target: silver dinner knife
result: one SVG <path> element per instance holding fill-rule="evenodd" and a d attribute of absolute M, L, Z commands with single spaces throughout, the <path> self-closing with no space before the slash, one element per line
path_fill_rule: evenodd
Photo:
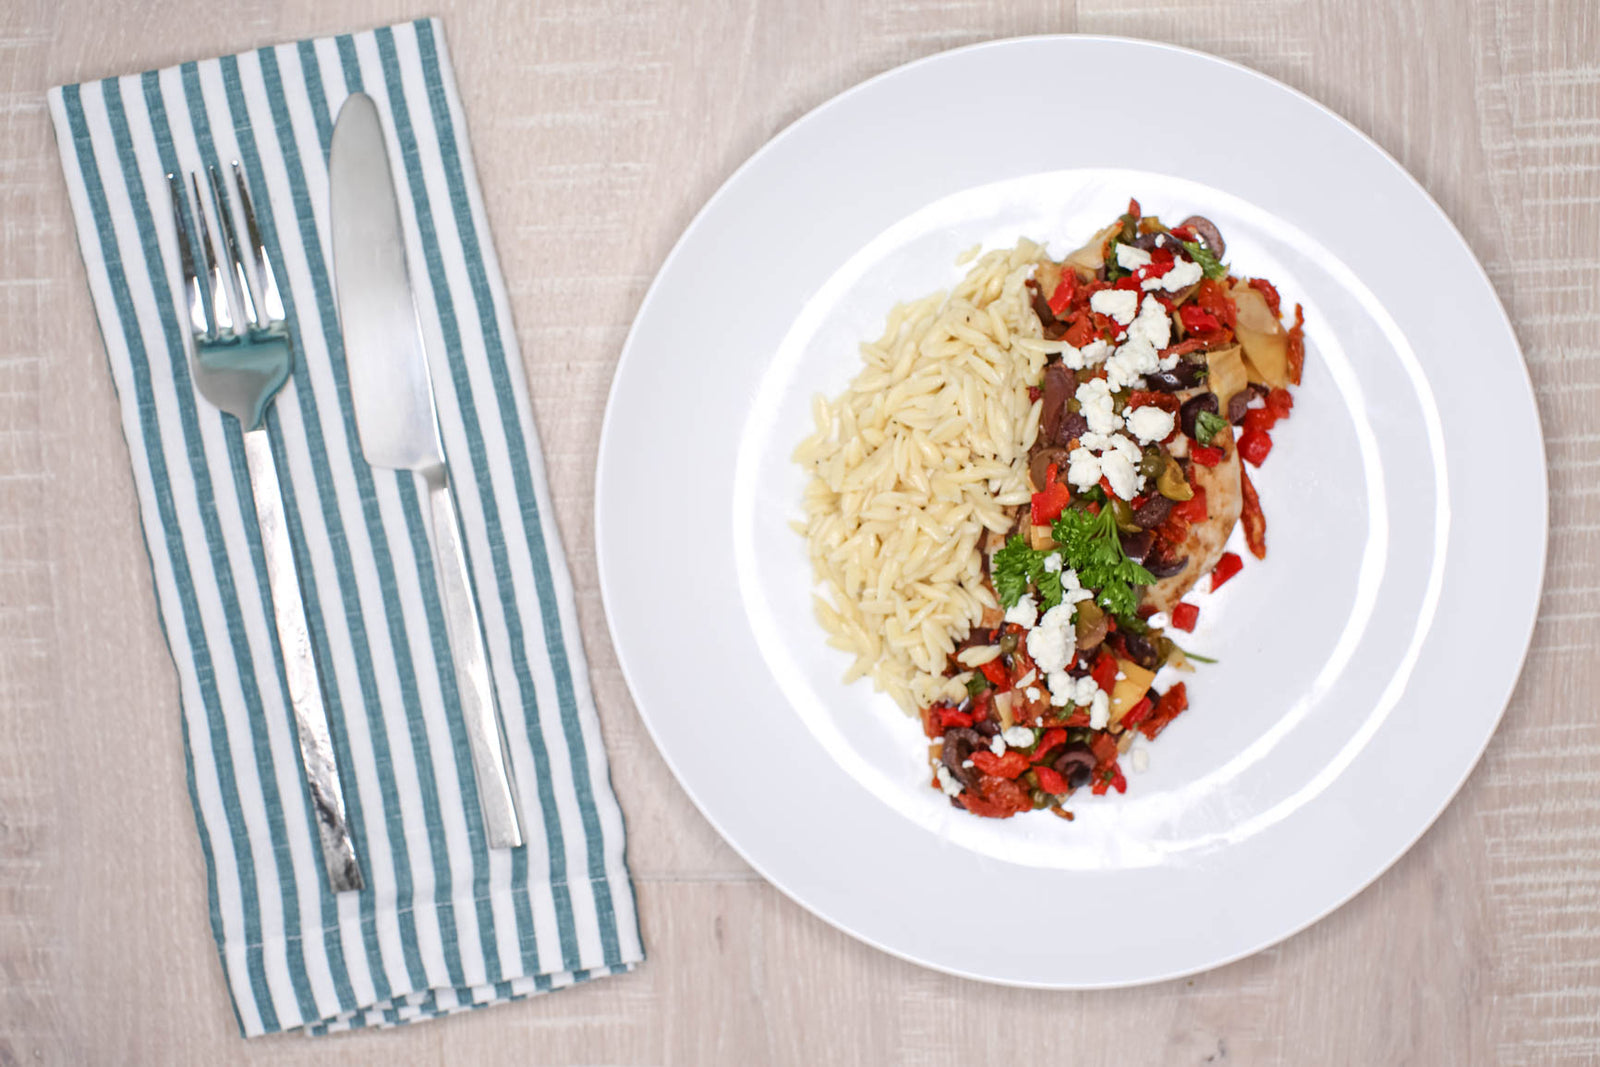
<path fill-rule="evenodd" d="M 488 846 L 513 849 L 523 844 L 523 833 L 504 736 L 488 666 L 484 640 L 439 433 L 427 360 L 408 272 L 399 204 L 377 107 L 369 96 L 356 92 L 342 105 L 332 137 L 330 159 L 332 262 L 353 407 L 364 455 L 370 466 L 422 473 L 428 491 L 430 524 L 450 647 Z"/>

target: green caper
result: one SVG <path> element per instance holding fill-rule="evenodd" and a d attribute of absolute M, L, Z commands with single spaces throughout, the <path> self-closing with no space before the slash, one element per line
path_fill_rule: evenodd
<path fill-rule="evenodd" d="M 1008 633 L 1001 637 L 998 644 L 1001 651 L 1002 655 L 1010 655 L 1016 651 L 1018 644 L 1018 640 L 1015 634 Z"/>
<path fill-rule="evenodd" d="M 1039 810 L 1049 806 L 1051 799 L 1049 795 L 1039 788 L 1032 791 L 1032 805 L 1035 810 Z"/>
<path fill-rule="evenodd" d="M 1157 479 L 1166 468 L 1167 456 L 1164 450 L 1157 444 L 1152 444 L 1145 448 L 1138 468 L 1140 475 L 1147 479 Z"/>

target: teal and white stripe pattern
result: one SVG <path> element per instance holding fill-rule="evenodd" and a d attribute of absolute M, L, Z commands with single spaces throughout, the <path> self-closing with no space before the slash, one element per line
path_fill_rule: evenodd
<path fill-rule="evenodd" d="M 162 623 L 180 680 L 188 781 L 209 877 L 210 919 L 242 1032 L 250 1036 L 298 1028 L 314 1033 L 415 1021 L 629 970 L 643 955 L 624 849 L 624 823 L 613 793 L 510 314 L 440 25 L 430 20 L 54 89 L 49 100 L 89 282 L 119 400 Z M 327 151 L 340 102 L 358 89 L 374 96 L 388 131 L 439 414 L 524 814 L 527 847 L 495 852 L 485 847 L 423 512 L 425 493 L 414 475 L 368 468 L 354 424 L 330 275 Z M 366 890 L 334 896 L 327 887 L 293 733 L 238 423 L 200 400 L 189 377 L 180 267 L 163 175 L 241 160 L 285 301 L 297 365 L 268 420 Z"/>

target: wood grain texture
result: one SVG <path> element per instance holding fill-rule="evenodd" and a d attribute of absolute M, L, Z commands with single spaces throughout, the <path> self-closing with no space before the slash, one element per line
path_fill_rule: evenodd
<path fill-rule="evenodd" d="M 209 4 L 139 0 L 111 10 L 84 0 L 14 0 L 0 7 L 0 563 L 0 1065 L 294 1063 L 925 1064 L 994 1062 L 1004 1050 L 1056 1050 L 1076 1063 L 1588 1063 L 1600 1061 L 1600 725 L 1588 688 L 1600 682 L 1600 330 L 1600 14 L 1592 0 L 1061 0 L 828 0 L 811 4 L 581 0 Z M 589 520 L 592 473 L 607 385 L 635 306 L 678 233 L 720 182 L 772 133 L 838 91 L 909 59 L 989 37 L 1071 30 L 1150 37 L 1205 49 L 1259 68 L 1333 106 L 1394 154 L 1444 207 L 1483 261 L 1520 335 L 1544 420 L 1553 495 L 1548 580 L 1529 664 L 1500 731 L 1461 794 L 1414 850 L 1349 906 L 1275 949 L 1194 979 L 1114 993 L 1062 994 L 995 989 L 924 971 L 857 944 L 804 912 L 754 875 L 697 814 L 652 747 L 623 685 L 601 616 Z M 422 1027 L 328 1039 L 238 1039 L 207 925 L 202 859 L 184 788 L 174 675 L 159 632 L 117 413 L 75 245 L 42 93 L 54 84 L 433 13 L 444 15 L 499 253 L 509 282 L 617 786 L 626 813 L 650 960 L 635 974 Z"/>

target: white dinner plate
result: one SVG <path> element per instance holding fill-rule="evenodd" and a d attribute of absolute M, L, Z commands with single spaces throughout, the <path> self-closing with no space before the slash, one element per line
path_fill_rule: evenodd
<path fill-rule="evenodd" d="M 832 924 L 888 952 L 951 973 L 1018 985 L 1084 989 L 1153 981 L 1213 967 L 1282 940 L 1349 899 L 1397 859 L 1437 817 L 1482 753 L 1511 694 L 1534 622 L 1546 548 L 1546 472 L 1534 398 L 1512 330 L 1483 271 L 1451 223 L 1415 181 L 1368 139 L 1317 103 L 1257 73 L 1210 56 L 1141 41 L 1069 36 L 1009 40 L 953 51 L 888 72 L 828 102 L 778 135 L 730 178 L 681 237 L 646 297 L 618 364 L 601 441 L 596 491 L 599 574 L 616 651 L 642 717 L 685 790 L 731 845 L 776 886 Z M 792 530 L 806 476 L 789 455 L 810 428 L 810 397 L 838 393 L 859 368 L 858 341 L 877 338 L 890 305 L 955 283 L 959 252 L 1036 237 L 1059 256 L 1123 210 L 1130 195 L 1170 222 L 1201 213 L 1218 223 L 1236 272 L 1268 278 L 1305 309 L 1308 358 L 1294 413 L 1256 479 L 1268 521 L 1268 557 L 1206 599 L 1189 646 L 1221 659 L 1190 677 L 1191 709 L 1163 734 L 1125 796 L 1074 798 L 1075 823 L 1039 812 L 1004 821 L 974 819 L 930 789 L 919 725 L 864 682 L 841 684 L 848 657 L 829 648 L 810 611 L 811 575 L 804 540 Z"/>

